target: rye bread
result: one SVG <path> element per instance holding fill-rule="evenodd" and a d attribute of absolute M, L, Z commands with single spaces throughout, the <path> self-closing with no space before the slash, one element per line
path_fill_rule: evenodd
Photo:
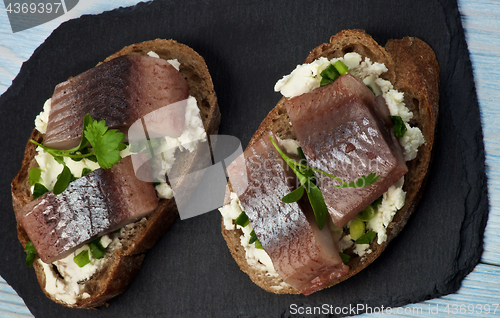
<path fill-rule="evenodd" d="M 47 296 L 57 303 L 74 308 L 92 308 L 107 304 L 108 300 L 120 294 L 126 290 L 141 267 L 146 251 L 154 246 L 159 239 L 178 217 L 178 211 L 174 199 L 160 199 L 158 208 L 144 219 L 123 228 L 120 232 L 118 238 L 119 243 L 109 247 L 104 257 L 104 264 L 101 269 L 85 282 L 83 292 L 87 292 L 91 296 L 86 298 L 80 297 L 75 304 L 69 304 L 55 298 L 45 290 L 45 276 L 42 265 L 36 260 L 33 265 L 40 285 Z M 202 119 L 207 135 L 217 134 L 220 121 L 220 113 L 215 92 L 210 74 L 203 58 L 189 47 L 173 40 L 157 39 L 128 46 L 107 58 L 106 61 L 119 56 L 133 54 L 145 55 L 149 52 L 154 51 L 163 59 L 177 59 L 180 63 L 180 71 L 190 85 L 190 95 L 196 98 Z M 36 146 L 29 141 L 26 147 L 21 169 L 13 180 L 11 185 L 14 209 L 16 213 L 25 205 L 32 200 L 28 178 L 30 168 L 37 165 L 34 159 L 36 152 Z M 195 153 L 183 158 L 176 168 L 186 172 L 190 169 Z M 19 240 L 24 247 L 29 240 L 23 228 L 18 224 L 17 228 Z M 40 143 L 43 139 L 43 135 L 34 129 L 30 138 Z"/>
<path fill-rule="evenodd" d="M 389 243 L 402 229 L 415 209 L 422 194 L 428 174 L 431 161 L 438 112 L 439 92 L 439 67 L 433 50 L 422 40 L 412 37 L 406 37 L 400 40 L 389 40 L 384 49 L 373 38 L 362 30 L 344 30 L 330 38 L 330 43 L 324 43 L 313 49 L 303 63 L 309 63 L 321 57 L 334 58 L 343 56 L 349 52 L 359 53 L 363 58 L 368 57 L 374 62 L 384 63 L 389 70 L 381 76 L 386 80 L 390 80 L 398 91 L 404 92 L 404 100 L 409 110 L 413 112 L 414 116 L 410 124 L 421 129 L 426 142 L 419 149 L 417 158 L 407 163 L 409 171 L 406 175 L 403 190 L 407 192 L 404 206 L 397 212 L 387 229 L 387 240 L 380 245 L 374 240 L 370 245 L 371 253 L 361 257 L 353 254 L 348 265 L 350 269 L 348 274 L 330 283 L 327 288 L 351 277 L 365 268 L 379 256 Z M 222 233 L 233 257 L 243 272 L 247 274 L 254 283 L 269 292 L 280 294 L 299 294 L 298 290 L 290 286 L 279 289 L 273 288 L 282 282 L 281 278 L 271 277 L 247 263 L 244 249 L 240 243 L 241 230 L 226 230 L 222 221 Z M 285 106 L 286 97 L 283 97 L 264 119 L 249 143 L 248 147 L 260 139 L 265 133 L 272 131 L 280 138 L 295 138 L 295 134 L 289 120 Z M 226 204 L 230 196 L 226 195 Z"/>

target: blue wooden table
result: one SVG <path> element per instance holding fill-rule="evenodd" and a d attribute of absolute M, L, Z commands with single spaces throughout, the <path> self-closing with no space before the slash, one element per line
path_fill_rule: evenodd
<path fill-rule="evenodd" d="M 466 277 L 457 293 L 416 304 L 405 306 L 393 311 L 393 316 L 406 317 L 500 317 L 500 170 L 495 168 L 500 164 L 500 107 L 497 103 L 500 99 L 500 0 L 458 0 L 459 7 L 474 70 L 474 74 L 481 113 L 486 154 L 486 166 L 488 179 L 490 211 L 484 238 L 484 251 L 480 264 Z M 81 1 L 71 10 L 62 16 L 39 26 L 21 32 L 13 33 L 4 7 L 0 4 L 0 95 L 6 90 L 20 70 L 21 64 L 29 58 L 37 47 L 64 21 L 78 17 L 84 14 L 96 14 L 122 6 L 124 7 L 136 4 L 138 0 L 120 0 L 106 1 L 89 0 Z M 0 276 L 0 317 L 33 317 L 23 302 L 6 282 Z M 387 317 L 387 314 L 369 314 L 361 316 L 376 317 Z"/>

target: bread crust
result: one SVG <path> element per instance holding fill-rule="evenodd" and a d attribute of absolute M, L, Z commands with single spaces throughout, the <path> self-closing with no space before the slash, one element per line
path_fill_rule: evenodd
<path fill-rule="evenodd" d="M 152 248 L 178 217 L 178 213 L 174 199 L 161 199 L 157 208 L 142 221 L 136 222 L 131 230 L 121 231 L 119 237 L 122 248 L 106 254 L 106 264 L 85 283 L 84 291 L 91 296 L 87 298 L 79 298 L 75 304 L 69 304 L 56 298 L 47 292 L 45 285 L 46 279 L 42 265 L 36 259 L 33 265 L 40 285 L 45 295 L 57 303 L 74 308 L 91 308 L 106 305 L 108 300 L 124 292 L 128 287 L 139 270 L 145 257 L 145 253 L 148 249 Z M 190 86 L 190 95 L 196 98 L 202 119 L 207 135 L 217 134 L 221 116 L 211 77 L 205 62 L 203 58 L 191 48 L 174 40 L 157 39 L 127 46 L 104 60 L 104 62 L 119 56 L 133 54 L 145 55 L 152 50 L 163 59 L 176 59 L 181 63 L 180 72 L 186 79 Z M 28 141 L 20 170 L 11 183 L 11 187 L 14 211 L 18 214 L 24 205 L 33 200 L 28 179 L 30 168 L 37 165 L 34 159 L 36 152 L 36 145 Z M 18 223 L 17 228 L 19 240 L 24 247 L 29 239 L 23 228 Z M 35 129 L 32 133 L 30 138 L 40 143 L 43 139 L 43 135 Z M 193 158 L 189 156 L 179 168 L 188 170 Z"/>
<path fill-rule="evenodd" d="M 330 43 L 324 43 L 313 49 L 303 63 L 309 63 L 321 57 L 334 58 L 343 56 L 349 52 L 359 53 L 363 58 L 368 57 L 374 62 L 384 63 L 389 70 L 381 77 L 392 82 L 395 89 L 404 93 L 404 101 L 409 109 L 415 115 L 410 124 L 421 129 L 426 143 L 419 148 L 417 158 L 407 163 L 409 170 L 405 177 L 403 189 L 406 193 L 405 205 L 395 214 L 393 221 L 387 226 L 387 240 L 380 245 L 374 240 L 370 245 L 371 253 L 361 257 L 351 257 L 349 264 L 350 269 L 348 274 L 329 283 L 325 288 L 335 285 L 357 274 L 378 258 L 388 244 L 402 229 L 416 208 L 421 197 L 427 179 L 432 158 L 432 152 L 438 115 L 439 99 L 439 66 L 433 51 L 424 41 L 414 37 L 406 37 L 400 40 L 389 40 L 384 49 L 373 38 L 362 30 L 344 30 L 330 38 Z M 252 281 L 267 291 L 279 294 L 300 294 L 297 289 L 290 287 L 283 288 L 278 290 L 272 287 L 281 284 L 282 279 L 270 279 L 259 270 L 249 265 L 246 260 L 244 248 L 240 244 L 241 230 L 226 230 L 222 221 L 222 233 L 233 257 L 243 272 L 247 273 Z M 249 143 L 248 147 L 252 145 L 268 132 L 272 131 L 280 138 L 296 138 L 284 105 L 287 98 L 283 97 L 264 119 Z"/>

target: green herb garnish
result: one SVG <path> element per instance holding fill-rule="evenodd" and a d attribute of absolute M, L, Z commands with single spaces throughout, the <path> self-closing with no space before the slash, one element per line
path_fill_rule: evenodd
<path fill-rule="evenodd" d="M 255 247 L 260 249 L 264 249 L 263 248 L 261 244 L 256 235 L 254 230 L 252 230 L 252 232 L 250 234 L 249 244 L 255 243 Z"/>
<path fill-rule="evenodd" d="M 40 183 L 36 183 L 34 186 L 33 195 L 34 199 L 35 199 L 43 195 L 45 193 L 50 191 L 44 186 L 44 185 Z"/>
<path fill-rule="evenodd" d="M 234 222 L 242 227 L 243 227 L 247 226 L 250 222 L 248 218 L 248 217 L 244 211 L 242 212 L 241 212 L 239 216 L 236 218 Z"/>
<path fill-rule="evenodd" d="M 75 148 L 68 150 L 60 150 L 47 147 L 33 140 L 29 140 L 43 149 L 54 157 L 57 162 L 64 164 L 63 157 L 68 157 L 74 160 L 80 160 L 83 158 L 90 158 L 95 157 L 99 165 L 105 169 L 110 168 L 122 158 L 118 153 L 126 147 L 122 142 L 126 136 L 123 133 L 119 132 L 115 129 L 108 129 L 104 120 L 99 121 L 93 120 L 89 114 L 84 116 L 83 125 L 83 135 L 80 144 Z M 90 142 L 91 151 L 86 148 Z"/>
<path fill-rule="evenodd" d="M 29 175 L 29 179 L 28 177 L 29 183 L 32 187 L 33 186 L 37 183 L 39 183 L 41 174 L 41 169 L 37 167 L 32 167 L 30 170 Z"/>
<path fill-rule="evenodd" d="M 361 220 L 357 218 L 355 218 L 349 223 L 349 228 L 351 239 L 355 241 L 362 237 L 365 231 L 365 223 Z"/>
<path fill-rule="evenodd" d="M 89 248 L 91 253 L 94 258 L 99 259 L 103 257 L 106 251 L 104 247 L 102 246 L 100 237 L 92 242 L 88 244 Z"/>
<path fill-rule="evenodd" d="M 320 82 L 320 86 L 322 86 L 333 83 L 338 77 L 342 75 L 349 74 L 348 68 L 341 60 L 337 61 L 333 64 L 331 64 L 320 73 L 321 78 L 322 77 Z"/>
<path fill-rule="evenodd" d="M 74 262 L 81 268 L 90 263 L 90 260 L 88 250 L 84 250 L 81 252 L 73 258 Z"/>
<path fill-rule="evenodd" d="M 88 168 L 83 168 L 82 171 L 81 175 L 82 177 L 90 173 L 91 171 L 92 173 L 92 170 Z"/>
<path fill-rule="evenodd" d="M 57 180 L 52 191 L 56 195 L 61 193 L 68 187 L 69 183 L 75 180 L 77 180 L 76 179 L 71 172 L 69 168 L 65 165 L 62 172 L 57 176 Z"/>
<path fill-rule="evenodd" d="M 364 234 L 360 237 L 355 240 L 356 244 L 369 244 L 376 236 L 376 232 L 372 231 L 370 231 Z"/>
<path fill-rule="evenodd" d="M 376 211 L 374 207 L 371 205 L 370 205 L 367 207 L 362 211 L 356 215 L 356 218 L 362 221 L 367 221 L 371 220 L 374 216 Z"/>
<path fill-rule="evenodd" d="M 32 267 L 35 257 L 37 254 L 37 252 L 32 242 L 30 241 L 28 241 L 25 246 L 24 250 L 27 254 L 26 259 L 26 266 L 31 267 Z"/>
<path fill-rule="evenodd" d="M 282 202 L 287 203 L 297 202 L 306 190 L 307 195 L 314 212 L 318 227 L 321 230 L 325 224 L 329 214 L 321 190 L 316 186 L 314 172 L 318 172 L 326 175 L 342 183 L 339 185 L 333 187 L 342 188 L 350 187 L 354 188 L 368 186 L 372 184 L 378 180 L 380 176 L 376 176 L 373 172 L 368 177 L 362 176 L 355 182 L 348 183 L 337 177 L 324 171 L 310 167 L 304 164 L 306 161 L 302 151 L 299 147 L 298 151 L 301 158 L 301 163 L 295 161 L 282 152 L 271 136 L 270 138 L 271 142 L 284 160 L 290 167 L 297 176 L 301 184 L 302 185 L 282 198 Z"/>
<path fill-rule="evenodd" d="M 351 256 L 347 254 L 341 252 L 339 253 L 343 263 L 346 265 L 348 264 L 351 258 Z"/>
<path fill-rule="evenodd" d="M 403 137 L 407 130 L 406 126 L 404 122 L 400 116 L 389 116 L 389 117 L 392 121 L 394 125 L 393 130 L 396 137 Z"/>
<path fill-rule="evenodd" d="M 341 180 L 342 184 L 340 185 L 336 185 L 333 187 L 340 188 L 360 188 L 368 186 L 376 182 L 380 177 L 380 175 L 376 175 L 375 173 L 371 173 L 367 176 L 362 175 L 357 181 L 348 183 Z"/>

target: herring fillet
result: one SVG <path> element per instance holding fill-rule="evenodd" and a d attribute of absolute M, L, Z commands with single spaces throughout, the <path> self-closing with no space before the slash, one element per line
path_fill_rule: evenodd
<path fill-rule="evenodd" d="M 127 135 L 127 128 L 137 120 L 149 113 L 162 107 L 187 99 L 189 95 L 189 85 L 183 76 L 169 63 L 162 59 L 139 55 L 121 56 L 99 65 L 56 86 L 51 101 L 52 106 L 47 125 L 47 131 L 44 140 L 45 146 L 57 149 L 71 149 L 77 146 L 81 140 L 83 119 L 86 114 L 90 114 L 94 120 L 105 120 L 107 126 L 111 129 L 117 129 Z"/>
<path fill-rule="evenodd" d="M 244 209 L 261 244 L 270 257 L 276 270 L 285 282 L 298 289 L 304 294 L 309 294 L 326 286 L 328 282 L 347 274 L 349 267 L 343 264 L 339 254 L 338 243 L 327 226 L 319 230 L 311 208 L 306 199 L 293 203 L 281 203 L 281 198 L 295 188 L 297 182 L 294 174 L 270 142 L 270 136 L 277 140 L 273 133 L 269 133 L 250 147 L 231 164 L 227 170 L 233 191 L 238 195 L 241 204 Z"/>
<path fill-rule="evenodd" d="M 401 146 L 392 132 L 392 124 L 387 117 L 388 111 L 384 100 L 376 100 L 374 94 L 362 83 L 351 75 L 343 75 L 332 84 L 322 86 L 308 93 L 287 100 L 286 108 L 300 144 L 310 166 L 327 172 L 347 182 L 357 181 L 359 177 L 375 173 L 381 176 L 373 185 L 360 188 L 334 188 L 341 183 L 321 173 L 316 173 L 318 182 L 334 224 L 340 228 L 383 194 L 390 186 L 398 181 L 408 171 Z"/>
<path fill-rule="evenodd" d="M 153 211 L 159 205 L 154 186 L 150 183 L 138 180 L 135 176 L 130 156 L 123 159 L 111 169 L 98 169 L 72 182 L 65 191 L 58 195 L 48 192 L 26 205 L 16 216 L 17 220 L 21 224 L 35 248 L 42 261 L 49 263 L 66 256 L 83 244 L 89 241 L 137 220 Z"/>

